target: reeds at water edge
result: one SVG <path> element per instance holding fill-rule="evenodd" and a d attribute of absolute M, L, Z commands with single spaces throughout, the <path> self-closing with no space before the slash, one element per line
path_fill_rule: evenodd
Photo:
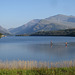
<path fill-rule="evenodd" d="M 55 68 L 62 67 L 60 68 L 67 67 L 75 67 L 75 61 L 65 61 L 53 63 L 54 62 L 49 63 L 51 62 L 44 62 L 30 61 L 24 61 L 18 60 L 20 61 L 3 61 L 5 62 L 1 61 L 0 62 L 0 69 L 32 69 L 36 68 L 34 69 L 41 68 L 48 68 L 46 69 L 51 68 Z"/>

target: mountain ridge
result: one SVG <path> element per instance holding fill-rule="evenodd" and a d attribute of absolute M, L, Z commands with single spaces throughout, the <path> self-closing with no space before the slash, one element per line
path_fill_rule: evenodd
<path fill-rule="evenodd" d="M 8 30 L 4 28 L 0 25 L 0 33 L 5 34 L 3 35 L 7 35 L 11 34 Z"/>
<path fill-rule="evenodd" d="M 19 27 L 15 28 L 9 31 L 12 33 L 15 34 L 29 34 L 40 31 L 47 31 L 60 30 L 64 29 L 75 28 L 75 16 L 70 16 L 59 14 L 57 15 L 56 15 L 43 19 L 36 19 L 32 20 L 29 22 Z"/>

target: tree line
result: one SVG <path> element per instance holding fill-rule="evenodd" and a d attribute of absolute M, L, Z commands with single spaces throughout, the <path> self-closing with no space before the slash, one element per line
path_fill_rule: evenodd
<path fill-rule="evenodd" d="M 42 31 L 36 32 L 30 35 L 33 36 L 75 36 L 75 29 L 65 29 L 67 30 L 63 30 L 51 31 Z"/>

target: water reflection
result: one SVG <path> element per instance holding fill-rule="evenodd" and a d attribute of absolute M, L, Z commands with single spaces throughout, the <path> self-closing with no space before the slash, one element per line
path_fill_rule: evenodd
<path fill-rule="evenodd" d="M 13 41 L 12 43 L 11 38 L 8 38 L 8 41 L 7 38 L 0 40 L 0 60 L 19 60 L 17 59 L 22 60 L 30 60 L 43 61 L 47 61 L 54 62 L 66 60 L 71 60 L 75 59 L 75 42 L 69 42 L 71 41 L 67 42 L 67 46 L 66 48 L 65 42 L 61 41 L 63 42 L 56 42 L 52 41 L 52 46 L 51 43 L 49 40 L 50 39 L 49 37 L 45 38 L 47 37 L 44 38 L 49 39 L 47 40 L 45 40 L 45 41 L 39 38 L 39 40 L 37 38 L 35 41 L 35 38 L 30 38 L 32 39 L 28 38 L 30 40 L 28 41 L 26 40 L 27 38 L 26 39 L 22 37 L 23 38 L 18 38 L 18 39 L 16 38 L 12 39 Z M 37 39 L 38 41 L 36 41 Z M 58 39 L 59 41 L 59 38 Z"/>

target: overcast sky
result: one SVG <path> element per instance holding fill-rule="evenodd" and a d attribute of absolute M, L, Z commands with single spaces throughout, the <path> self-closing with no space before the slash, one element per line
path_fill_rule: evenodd
<path fill-rule="evenodd" d="M 0 0 L 0 25 L 3 27 L 8 29 L 9 28 L 14 28 L 22 25 L 28 22 L 33 19 L 43 19 L 54 15 L 61 14 L 67 15 L 71 15 L 75 16 L 75 0 Z"/>

